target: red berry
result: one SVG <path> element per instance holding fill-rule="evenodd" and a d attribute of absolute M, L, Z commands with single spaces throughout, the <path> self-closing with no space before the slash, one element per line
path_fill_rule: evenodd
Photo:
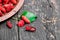
<path fill-rule="evenodd" d="M 17 0 L 12 0 L 10 1 L 14 4 L 17 4 Z"/>
<path fill-rule="evenodd" d="M 23 20 L 27 23 L 29 24 L 31 22 L 24 16 L 22 16 L 22 20 Z"/>
<path fill-rule="evenodd" d="M 6 9 L 4 7 L 0 6 L 0 10 L 4 13 L 6 13 Z"/>
<path fill-rule="evenodd" d="M 29 30 L 32 32 L 36 31 L 36 28 L 33 27 Z"/>
<path fill-rule="evenodd" d="M 2 6 L 1 2 L 0 5 L 1 6 Z"/>
<path fill-rule="evenodd" d="M 13 4 L 9 3 L 11 4 L 5 4 L 4 7 L 7 11 L 7 12 L 11 11 L 14 7 Z"/>
<path fill-rule="evenodd" d="M 36 28 L 30 26 L 26 26 L 26 31 L 31 31 L 32 32 L 36 31 Z"/>
<path fill-rule="evenodd" d="M 13 25 L 12 24 L 10 21 L 7 21 L 6 26 L 7 24 L 8 28 L 10 28 L 11 29 Z"/>
<path fill-rule="evenodd" d="M 25 21 L 21 20 L 16 24 L 20 27 L 24 26 L 24 22 Z"/>
<path fill-rule="evenodd" d="M 0 3 L 2 3 L 2 0 L 0 0 Z"/>
<path fill-rule="evenodd" d="M 9 1 L 10 0 L 3 0 L 3 4 L 7 4 Z"/>
<path fill-rule="evenodd" d="M 3 14 L 0 10 L 0 17 L 4 15 Z"/>
<path fill-rule="evenodd" d="M 31 27 L 30 26 L 26 26 L 26 31 L 30 31 L 31 29 Z"/>

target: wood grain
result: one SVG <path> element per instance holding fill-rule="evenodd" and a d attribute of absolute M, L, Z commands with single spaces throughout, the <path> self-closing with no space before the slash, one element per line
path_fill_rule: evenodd
<path fill-rule="evenodd" d="M 30 24 L 26 24 L 25 26 L 21 28 L 16 25 L 15 22 L 17 21 L 13 20 L 11 19 L 13 18 L 8 19 L 13 23 L 13 28 L 12 29 L 8 29 L 6 25 L 6 21 L 2 23 L 0 23 L 1 28 L 0 31 L 0 40 L 60 40 L 60 8 L 59 10 L 60 6 L 60 0 L 55 1 L 57 0 L 25 0 L 25 2 L 22 8 L 21 7 L 21 11 L 20 9 L 15 16 L 12 17 L 19 18 L 17 16 L 22 14 L 23 10 L 27 10 L 31 12 L 32 12 L 38 16 L 36 17 L 38 17 L 36 21 Z M 25 27 L 28 25 L 30 25 L 36 28 L 37 29 L 36 32 L 29 32 L 25 31 Z"/>
<path fill-rule="evenodd" d="M 11 23 L 12 21 L 13 27 L 14 28 L 10 29 L 6 26 L 6 21 L 2 23 L 0 23 L 0 40 L 18 40 L 18 31 L 17 27 L 15 23 L 16 22 L 12 20 Z"/>

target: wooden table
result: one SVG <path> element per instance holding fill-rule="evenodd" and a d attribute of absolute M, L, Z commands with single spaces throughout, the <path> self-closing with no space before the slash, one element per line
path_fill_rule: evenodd
<path fill-rule="evenodd" d="M 1 23 L 0 24 L 0 40 L 60 40 L 60 30 L 59 32 L 60 28 L 60 24 L 59 26 L 60 22 L 59 19 L 60 21 L 60 13 L 59 15 L 60 10 L 59 7 L 60 9 L 60 0 L 55 1 L 57 0 L 25 0 L 25 2 L 23 6 L 14 16 L 9 19 L 8 20 L 9 20 L 13 23 L 13 27 L 14 28 L 10 29 L 6 26 L 6 22 L 7 20 L 5 21 Z M 16 20 L 13 20 L 13 17 L 16 18 L 20 15 L 21 15 L 23 10 L 27 10 L 32 12 L 36 14 L 38 18 L 37 19 L 36 21 L 30 24 L 26 24 L 23 28 L 18 27 L 16 24 Z M 37 29 L 36 32 L 29 32 L 25 31 L 25 27 L 26 25 L 30 25 L 35 27 Z"/>

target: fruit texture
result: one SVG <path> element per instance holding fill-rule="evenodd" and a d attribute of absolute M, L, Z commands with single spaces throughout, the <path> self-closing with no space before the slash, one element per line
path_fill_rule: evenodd
<path fill-rule="evenodd" d="M 26 26 L 25 30 L 27 31 L 34 32 L 36 31 L 36 28 L 31 26 Z"/>
<path fill-rule="evenodd" d="M 24 26 L 24 22 L 25 21 L 22 20 L 18 21 L 17 26 L 19 27 L 23 27 Z"/>
<path fill-rule="evenodd" d="M 10 1 L 14 4 L 17 4 L 17 0 L 12 0 Z"/>
<path fill-rule="evenodd" d="M 0 0 L 0 3 L 2 3 L 2 0 Z"/>
<path fill-rule="evenodd" d="M 23 20 L 27 23 L 29 24 L 31 22 L 24 16 L 22 16 L 22 20 Z"/>
<path fill-rule="evenodd" d="M 4 13 L 6 13 L 6 9 L 2 6 L 0 6 L 0 10 Z"/>
<path fill-rule="evenodd" d="M 0 10 L 0 17 L 4 15 L 3 14 Z"/>
<path fill-rule="evenodd" d="M 7 24 L 7 27 L 11 29 L 13 25 L 12 24 L 10 21 L 7 21 L 6 26 Z"/>
<path fill-rule="evenodd" d="M 3 4 L 7 4 L 9 1 L 10 0 L 3 0 Z"/>
<path fill-rule="evenodd" d="M 9 3 L 11 4 L 5 4 L 4 7 L 8 13 L 10 11 L 14 8 L 13 4 Z"/>

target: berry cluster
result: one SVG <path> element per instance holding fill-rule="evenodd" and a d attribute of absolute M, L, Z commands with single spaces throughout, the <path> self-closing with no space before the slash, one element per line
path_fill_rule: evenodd
<path fill-rule="evenodd" d="M 29 24 L 36 20 L 37 16 L 30 12 L 26 11 L 24 11 L 21 17 L 17 18 L 19 21 L 18 20 L 17 24 L 18 27 L 22 27 L 26 24 Z M 26 31 L 35 32 L 36 30 L 36 28 L 31 26 L 26 26 L 25 29 Z M 12 28 L 12 23 L 9 21 L 7 21 L 7 26 L 10 28 Z M 19 20 L 19 18 L 20 18 L 20 19 Z"/>
<path fill-rule="evenodd" d="M 0 0 L 0 17 L 4 15 L 13 9 L 17 3 L 17 0 Z"/>
<path fill-rule="evenodd" d="M 36 28 L 31 26 L 27 26 L 26 25 L 25 30 L 31 32 L 35 32 L 36 30 Z M 20 20 L 17 24 L 18 27 L 23 27 L 25 23 L 23 20 Z M 6 21 L 8 22 L 6 23 L 9 29 L 10 27 L 10 30 L 13 26 L 13 25 L 10 21 Z"/>

